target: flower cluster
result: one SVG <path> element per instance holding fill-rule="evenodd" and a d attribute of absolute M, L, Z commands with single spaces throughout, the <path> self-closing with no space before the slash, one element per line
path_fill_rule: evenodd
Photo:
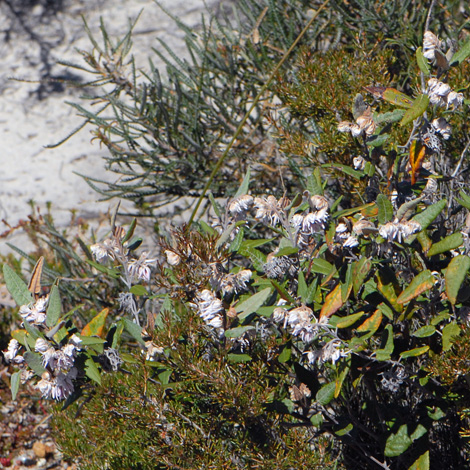
<path fill-rule="evenodd" d="M 22 318 L 29 323 L 36 326 L 44 326 L 46 319 L 46 311 L 48 303 L 49 298 L 48 294 L 27 305 L 22 305 L 20 308 L 19 313 Z"/>
<path fill-rule="evenodd" d="M 196 295 L 194 307 L 197 309 L 199 315 L 204 321 L 207 324 L 215 329 L 221 329 L 224 323 L 222 315 L 225 309 L 224 308 L 221 300 L 217 298 L 213 292 L 207 289 L 206 289 Z"/>
<path fill-rule="evenodd" d="M 449 85 L 434 78 L 429 78 L 427 92 L 431 104 L 441 107 L 445 107 L 447 109 L 451 107 L 455 109 L 462 105 L 463 101 L 463 94 L 452 90 Z"/>
<path fill-rule="evenodd" d="M 402 222 L 396 221 L 387 223 L 379 227 L 379 233 L 385 240 L 392 241 L 396 241 L 400 243 L 409 236 L 418 232 L 421 230 L 421 225 L 417 222 L 413 220 Z"/>
<path fill-rule="evenodd" d="M 42 364 L 45 370 L 40 381 L 36 385 L 44 398 L 51 398 L 58 401 L 64 400 L 70 396 L 75 388 L 73 382 L 77 377 L 78 371 L 75 365 L 75 361 L 77 354 L 80 349 L 81 340 L 77 335 L 72 335 L 68 344 L 59 349 L 43 338 L 37 338 L 35 345 L 35 351 L 39 353 L 42 357 Z"/>
<path fill-rule="evenodd" d="M 341 340 L 337 339 L 332 339 L 321 348 L 314 351 L 310 351 L 306 352 L 309 363 L 312 364 L 316 362 L 322 363 L 329 362 L 335 364 L 340 358 L 349 356 L 352 351 L 348 349 L 343 348 Z"/>
<path fill-rule="evenodd" d="M 367 109 L 356 119 L 356 123 L 352 123 L 348 121 L 341 121 L 337 127 L 340 132 L 350 132 L 353 137 L 358 137 L 362 135 L 371 136 L 375 131 L 377 126 L 373 119 L 371 108 L 367 106 Z"/>
<path fill-rule="evenodd" d="M 222 296 L 229 296 L 234 294 L 238 294 L 247 290 L 252 274 L 252 270 L 242 270 L 237 273 L 220 273 L 217 269 L 213 269 L 213 274 L 210 280 L 210 284 L 214 290 L 222 292 Z"/>

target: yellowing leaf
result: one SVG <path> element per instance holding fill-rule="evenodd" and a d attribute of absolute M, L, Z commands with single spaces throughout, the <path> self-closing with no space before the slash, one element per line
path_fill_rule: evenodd
<path fill-rule="evenodd" d="M 324 318 L 328 318 L 336 312 L 343 304 L 341 294 L 341 284 L 338 284 L 333 291 L 329 293 L 326 297 L 320 313 L 320 319 Z"/>
<path fill-rule="evenodd" d="M 369 333 L 377 331 L 381 323 L 383 317 L 381 312 L 380 310 L 376 310 L 372 316 L 371 316 L 366 320 L 357 328 L 357 332 L 362 333 L 368 332 Z"/>
<path fill-rule="evenodd" d="M 409 159 L 411 167 L 411 185 L 415 184 L 416 181 L 416 177 L 426 153 L 426 147 L 420 143 L 416 140 L 411 143 Z"/>
<path fill-rule="evenodd" d="M 458 255 L 452 259 L 447 268 L 445 276 L 445 281 L 446 293 L 448 298 L 452 305 L 455 305 L 460 288 L 466 276 L 467 272 L 470 268 L 470 257 L 463 255 Z"/>
<path fill-rule="evenodd" d="M 90 321 L 81 331 L 81 335 L 86 336 L 101 336 L 103 335 L 106 319 L 109 312 L 109 308 L 105 308 Z"/>
<path fill-rule="evenodd" d="M 435 279 L 430 270 L 425 270 L 414 277 L 410 284 L 403 291 L 398 298 L 397 301 L 398 304 L 404 304 L 409 302 L 427 290 L 431 289 L 435 283 Z"/>

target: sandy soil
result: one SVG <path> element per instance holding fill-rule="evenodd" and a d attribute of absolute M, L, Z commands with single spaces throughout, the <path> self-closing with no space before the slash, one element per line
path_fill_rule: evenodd
<path fill-rule="evenodd" d="M 55 0 L 61 9 L 55 12 L 44 6 L 55 2 L 32 0 L 23 3 L 19 0 L 9 0 L 0 4 L 0 21 L 3 35 L 0 39 L 0 137 L 1 144 L 0 202 L 0 234 L 32 213 L 28 201 L 33 200 L 44 214 L 48 202 L 52 203 L 51 211 L 59 228 L 69 223 L 71 209 L 76 209 L 79 217 L 94 220 L 114 206 L 116 202 L 97 202 L 99 196 L 76 173 L 107 178 L 113 177 L 104 173 L 102 158 L 106 151 L 93 142 L 90 129 L 83 130 L 58 148 L 50 149 L 44 147 L 56 143 L 66 136 L 82 122 L 74 110 L 64 101 L 77 101 L 81 91 L 49 81 L 48 78 L 69 77 L 75 71 L 56 64 L 57 60 L 78 62 L 82 59 L 76 49 L 90 50 L 91 46 L 84 30 L 81 15 L 85 17 L 92 32 L 98 36 L 100 17 L 102 17 L 110 34 L 118 37 L 126 32 L 129 21 L 143 11 L 135 29 L 133 53 L 138 67 L 147 67 L 149 54 L 156 64 L 162 66 L 150 47 L 162 48 L 156 38 L 164 39 L 181 57 L 185 55 L 183 36 L 174 23 L 152 0 Z M 198 26 L 205 3 L 210 8 L 215 8 L 219 0 L 161 0 L 162 5 L 189 25 Z M 26 240 L 17 230 L 14 235 L 0 239 L 0 255 L 9 252 L 6 241 L 27 248 Z M 32 83 L 10 80 L 11 77 L 36 81 Z M 32 3 L 31 9 L 25 10 L 24 3 Z"/>

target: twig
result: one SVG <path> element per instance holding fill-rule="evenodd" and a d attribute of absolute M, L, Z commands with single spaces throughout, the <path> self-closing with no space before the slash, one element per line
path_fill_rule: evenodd
<path fill-rule="evenodd" d="M 466 153 L 470 146 L 470 139 L 469 139 L 461 155 L 458 163 L 457 166 L 451 176 L 453 178 L 456 176 L 463 162 L 463 159 Z"/>

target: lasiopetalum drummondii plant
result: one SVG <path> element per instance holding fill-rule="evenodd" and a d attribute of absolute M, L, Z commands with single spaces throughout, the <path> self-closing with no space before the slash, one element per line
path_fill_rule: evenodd
<path fill-rule="evenodd" d="M 17 394 L 21 379 L 33 382 L 44 396 L 65 402 L 65 409 L 57 409 L 55 420 L 60 444 L 66 453 L 79 459 L 82 468 L 330 468 L 336 458 L 345 468 L 396 469 L 464 468 L 469 458 L 468 314 L 470 307 L 469 200 L 466 170 L 468 143 L 462 140 L 468 114 L 461 69 L 470 53 L 470 40 L 456 44 L 427 30 L 414 54 L 416 72 L 406 93 L 384 82 L 368 83 L 360 93 L 349 95 L 352 111 L 337 106 L 336 133 L 325 103 L 314 111 L 343 150 L 348 140 L 357 153 L 341 161 L 323 161 L 314 154 L 315 169 L 306 176 L 306 191 L 250 195 L 250 170 L 235 195 L 224 203 L 212 198 L 212 219 L 176 229 L 158 245 L 166 260 L 158 260 L 138 251 L 141 240 L 134 238 L 135 222 L 127 229 L 113 225 L 110 236 L 88 248 L 96 260 L 88 263 L 108 282 L 119 286 L 119 295 L 84 327 L 77 327 L 74 308 L 62 313 L 59 281 L 54 283 L 48 295 L 41 288 L 41 259 L 33 271 L 29 286 L 8 266 L 3 267 L 6 283 L 20 308 L 23 327 L 16 332 L 4 356 L 19 369 L 12 376 L 12 391 Z M 291 120 L 295 113 L 309 113 L 286 92 L 283 122 L 290 122 L 289 132 L 304 131 Z M 283 82 L 294 93 L 299 92 L 292 73 Z M 355 196 L 340 193 L 347 178 Z M 315 79 L 302 85 L 315 88 Z M 103 417 L 111 426 L 103 430 Z"/>

